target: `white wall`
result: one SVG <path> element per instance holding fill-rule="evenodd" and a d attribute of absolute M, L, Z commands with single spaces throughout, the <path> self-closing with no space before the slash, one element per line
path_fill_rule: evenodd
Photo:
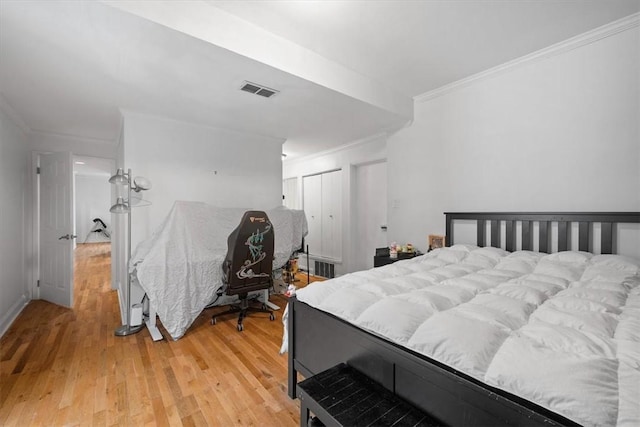
<path fill-rule="evenodd" d="M 389 234 L 399 241 L 422 242 L 418 247 L 425 250 L 427 234 L 444 234 L 444 211 L 640 211 L 640 30 L 636 27 L 563 53 L 523 65 L 481 80 L 416 105 L 413 125 L 390 137 L 388 147 L 389 183 Z"/>
<path fill-rule="evenodd" d="M 29 191 L 28 187 L 29 153 L 25 134 L 4 111 L 0 108 L 0 201 L 0 267 L 0 336 L 4 334 L 15 318 L 30 299 L 26 261 L 26 246 L 29 210 Z"/>
<path fill-rule="evenodd" d="M 352 214 L 356 211 L 355 198 L 356 166 L 384 160 L 387 156 L 387 135 L 376 135 L 366 139 L 349 144 L 337 150 L 333 150 L 310 157 L 285 161 L 283 167 L 283 179 L 297 177 L 299 192 L 298 199 L 303 201 L 302 192 L 303 177 L 337 169 L 342 170 L 342 217 L 343 221 L 342 228 L 342 263 L 336 264 L 336 276 L 354 271 L 355 259 L 355 252 L 361 249 L 357 243 L 361 240 L 357 234 L 357 229 L 354 225 L 358 219 Z M 300 261 L 301 266 L 306 266 L 306 262 L 303 256 Z M 372 252 L 371 257 L 375 256 Z"/>
<path fill-rule="evenodd" d="M 111 214 L 109 211 L 110 207 L 112 186 L 108 181 L 110 175 L 85 175 L 75 174 L 75 207 L 76 211 L 75 220 L 76 225 L 75 232 L 77 236 L 77 243 L 83 243 L 94 226 L 93 219 L 100 218 L 111 230 Z"/>
<path fill-rule="evenodd" d="M 144 176 L 154 184 L 151 190 L 141 193 L 145 199 L 151 202 L 151 206 L 135 208 L 132 213 L 132 248 L 151 234 L 165 218 L 176 200 L 199 201 L 222 207 L 238 207 L 271 209 L 282 204 L 282 165 L 281 156 L 282 140 L 246 134 L 132 113 L 125 113 L 124 130 L 124 168 L 131 168 L 134 176 Z"/>

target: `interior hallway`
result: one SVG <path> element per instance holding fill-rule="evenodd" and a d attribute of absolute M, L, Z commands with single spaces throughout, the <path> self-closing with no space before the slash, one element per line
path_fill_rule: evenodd
<path fill-rule="evenodd" d="M 298 426 L 299 404 L 286 396 L 287 358 L 278 354 L 282 336 L 282 314 L 287 299 L 274 294 L 270 299 L 281 307 L 272 323 L 264 313 L 251 316 L 245 321 L 245 332 L 236 332 L 236 318 L 221 318 L 214 327 L 209 322 L 213 309 L 203 311 L 181 340 L 152 342 L 146 329 L 129 337 L 115 337 L 113 331 L 120 323 L 116 291 L 110 290 L 110 243 L 78 245 L 75 255 L 75 305 L 73 311 L 37 299 L 29 304 L 0 341 L 0 426 L 47 425 L 123 425 Z"/>

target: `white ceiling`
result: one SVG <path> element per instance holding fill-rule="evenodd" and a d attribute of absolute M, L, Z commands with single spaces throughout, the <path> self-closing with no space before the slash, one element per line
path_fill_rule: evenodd
<path fill-rule="evenodd" d="M 226 1 L 207 0 L 212 4 L 320 54 L 374 80 L 385 84 L 405 95 L 413 97 L 551 45 L 636 12 L 640 9 L 640 1 L 528 0 L 407 1 L 389 0 L 351 1 Z"/>
<path fill-rule="evenodd" d="M 412 117 L 410 98 L 639 11 L 640 1 L 575 1 L 553 0 L 529 1 L 262 1 L 155 2 L 21 1 L 0 0 L 0 91 L 3 98 L 30 129 L 40 132 L 72 135 L 113 143 L 118 135 L 121 109 L 134 111 L 279 138 L 286 142 L 283 148 L 290 159 L 403 126 Z M 282 91 L 268 100 L 238 90 L 245 79 Z"/>

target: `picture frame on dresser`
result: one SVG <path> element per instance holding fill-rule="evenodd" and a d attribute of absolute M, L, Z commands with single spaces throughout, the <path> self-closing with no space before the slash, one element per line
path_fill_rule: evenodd
<path fill-rule="evenodd" d="M 446 237 L 441 235 L 429 235 L 428 238 L 428 246 L 429 250 L 431 250 L 444 247 L 446 246 Z"/>

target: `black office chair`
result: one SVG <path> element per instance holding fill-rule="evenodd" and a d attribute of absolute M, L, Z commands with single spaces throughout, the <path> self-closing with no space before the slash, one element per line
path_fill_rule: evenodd
<path fill-rule="evenodd" d="M 243 321 L 249 311 L 269 313 L 270 320 L 274 320 L 275 316 L 272 310 L 267 307 L 266 301 L 259 307 L 254 307 L 249 304 L 248 293 L 253 291 L 267 289 L 273 286 L 272 274 L 274 251 L 274 232 L 273 227 L 266 213 L 261 211 L 246 211 L 239 225 L 228 237 L 228 251 L 222 266 L 223 272 L 224 292 L 228 295 L 238 295 L 239 302 L 231 305 L 231 309 L 212 316 L 211 324 L 216 324 L 216 318 L 223 315 L 239 312 L 237 328 L 239 332 L 243 330 Z"/>

